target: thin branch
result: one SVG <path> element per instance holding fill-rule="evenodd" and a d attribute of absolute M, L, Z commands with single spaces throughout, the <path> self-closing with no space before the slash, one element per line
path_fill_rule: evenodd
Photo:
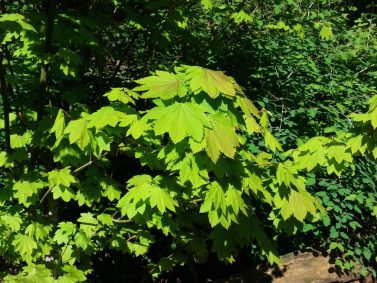
<path fill-rule="evenodd" d="M 9 119 L 10 107 L 9 95 L 5 77 L 5 70 L 3 64 L 3 58 L 4 56 L 2 52 L 0 52 L 0 89 L 3 105 L 4 126 L 5 136 L 5 151 L 8 153 L 12 152 L 11 151 L 10 138 L 10 123 Z"/>
<path fill-rule="evenodd" d="M 281 116 L 279 128 L 279 131 L 281 131 L 284 118 L 285 107 L 284 104 L 284 100 L 282 97 L 281 102 L 282 102 L 281 107 Z"/>
<path fill-rule="evenodd" d="M 97 159 L 88 161 L 88 162 L 79 167 L 73 171 L 72 170 L 72 174 L 76 174 L 88 167 L 92 165 L 92 164 L 106 156 L 108 153 L 109 152 L 105 152 L 102 156 Z M 52 188 L 49 188 L 45 193 L 41 199 L 40 202 L 41 205 L 52 190 Z"/>
<path fill-rule="evenodd" d="M 133 222 L 131 220 L 127 220 L 117 219 L 113 219 L 111 220 L 115 223 L 121 224 Z"/>
<path fill-rule="evenodd" d="M 43 196 L 40 201 L 40 203 L 41 205 L 52 190 L 52 187 L 48 189 Z"/>
<path fill-rule="evenodd" d="M 95 162 L 97 161 L 95 160 L 90 160 L 90 161 L 84 164 L 78 168 L 73 171 L 73 172 L 71 173 L 76 174 L 86 168 L 90 166 Z"/>
<path fill-rule="evenodd" d="M 29 128 L 28 121 L 24 118 L 19 106 L 18 100 L 20 97 L 20 91 L 16 83 L 14 83 L 12 88 L 12 84 L 10 82 L 9 87 L 9 92 L 10 90 L 9 96 L 11 101 L 12 99 L 17 114 L 22 124 L 27 128 Z M 7 46 L 4 46 L 1 48 L 5 56 L 10 74 L 13 77 L 15 77 L 11 62 L 11 56 Z M 14 86 L 14 92 L 13 89 Z"/>
<path fill-rule="evenodd" d="M 356 73 L 357 74 L 358 74 L 362 73 L 371 68 L 376 64 L 372 64 L 369 66 L 364 68 Z"/>
<path fill-rule="evenodd" d="M 53 42 L 53 35 L 54 21 L 57 8 L 57 4 L 56 0 L 46 0 L 47 10 L 47 14 L 46 31 L 44 47 L 44 51 L 47 55 L 52 52 Z M 40 72 L 40 89 L 38 97 L 38 103 L 37 107 L 38 119 L 40 121 L 43 115 L 44 111 L 44 103 L 47 96 L 48 80 L 48 64 L 42 61 Z"/>

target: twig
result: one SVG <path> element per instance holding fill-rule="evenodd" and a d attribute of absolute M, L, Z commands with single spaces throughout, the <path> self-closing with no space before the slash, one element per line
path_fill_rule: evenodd
<path fill-rule="evenodd" d="M 5 151 L 8 153 L 12 152 L 11 151 L 10 138 L 10 123 L 9 119 L 10 107 L 9 95 L 5 78 L 5 70 L 3 64 L 3 58 L 4 56 L 2 52 L 0 52 L 0 90 L 3 103 L 4 128 L 5 134 Z"/>
<path fill-rule="evenodd" d="M 83 170 L 84 169 L 88 167 L 97 161 L 106 156 L 108 152 L 106 152 L 106 153 L 97 159 L 93 160 L 91 160 L 88 162 L 79 167 L 73 171 L 72 170 L 72 174 L 76 174 Z M 52 191 L 53 188 L 49 188 L 45 193 L 41 199 L 40 202 L 40 204 L 42 204 L 46 198 L 48 194 Z"/>
<path fill-rule="evenodd" d="M 40 201 L 40 204 L 42 204 L 50 192 L 51 192 L 53 188 L 52 187 L 48 189 L 43 196 Z"/>
<path fill-rule="evenodd" d="M 124 223 L 128 223 L 133 222 L 131 220 L 127 220 L 117 219 L 113 219 L 113 222 L 116 223 L 123 224 Z"/>
<path fill-rule="evenodd" d="M 376 64 L 372 64 L 369 66 L 364 68 L 356 73 L 357 74 L 363 73 L 364 72 L 375 65 Z"/>
<path fill-rule="evenodd" d="M 285 108 L 284 103 L 284 99 L 280 100 L 282 101 L 281 110 L 281 116 L 279 128 L 279 132 L 282 128 L 282 125 L 284 117 L 284 112 Z"/>

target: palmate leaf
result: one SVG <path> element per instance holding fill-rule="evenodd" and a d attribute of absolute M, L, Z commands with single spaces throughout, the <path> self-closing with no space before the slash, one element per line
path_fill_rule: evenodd
<path fill-rule="evenodd" d="M 250 116 L 254 116 L 258 118 L 260 117 L 258 109 L 256 107 L 251 100 L 246 97 L 247 96 L 242 94 L 237 96 L 237 104 L 241 109 L 243 111 L 245 115 Z"/>
<path fill-rule="evenodd" d="M 324 25 L 321 29 L 319 34 L 322 40 L 328 40 L 333 37 L 333 35 L 332 28 L 329 26 L 328 25 Z"/>
<path fill-rule="evenodd" d="M 70 222 L 60 222 L 58 225 L 59 228 L 57 229 L 53 238 L 53 242 L 54 240 L 57 244 L 68 243 L 76 232 L 76 226 L 74 223 Z"/>
<path fill-rule="evenodd" d="M 178 77 L 178 75 L 163 71 L 157 71 L 156 75 L 143 78 L 135 81 L 141 85 L 133 89 L 135 91 L 146 91 L 140 96 L 145 99 L 150 98 L 160 98 L 165 100 L 170 99 L 176 96 L 182 97 L 186 95 L 187 89 L 183 82 Z"/>
<path fill-rule="evenodd" d="M 6 283 L 7 282 L 12 282 L 17 283 L 15 282 L 30 283 L 51 283 L 55 282 L 52 276 L 52 271 L 45 266 L 45 265 L 40 264 L 36 265 L 34 264 L 30 264 L 26 266 L 25 266 L 21 274 L 4 278 Z"/>
<path fill-rule="evenodd" d="M 137 175 L 132 178 L 128 181 L 128 185 L 132 187 L 119 201 L 117 205 L 118 208 L 121 208 L 122 215 L 127 215 L 130 219 L 137 214 L 139 208 L 143 209 L 143 205 L 145 208 L 145 204 L 149 204 L 152 208 L 156 207 L 163 214 L 167 209 L 175 212 L 175 206 L 178 206 L 178 204 L 169 193 L 167 189 L 161 188 L 153 182 L 153 179 L 148 175 Z M 142 203 L 139 202 L 144 202 L 144 206 Z"/>
<path fill-rule="evenodd" d="M 195 160 L 194 156 L 191 154 L 187 154 L 185 158 L 180 162 L 176 164 L 175 165 L 175 166 L 170 169 L 175 170 L 179 170 L 179 179 L 182 185 L 183 185 L 187 182 L 191 182 L 192 186 L 195 188 L 197 188 L 207 183 L 206 179 L 208 178 L 208 174 L 206 171 L 202 170 L 199 169 L 198 165 Z M 205 176 L 206 178 L 202 177 Z"/>
<path fill-rule="evenodd" d="M 98 221 L 94 216 L 92 213 L 88 212 L 86 213 L 81 213 L 79 218 L 76 221 L 80 223 L 80 229 L 89 237 L 87 238 L 91 238 L 96 230 L 98 229 Z"/>
<path fill-rule="evenodd" d="M 50 131 L 50 133 L 54 133 L 56 138 L 56 140 L 60 139 L 63 135 L 65 128 L 65 122 L 64 113 L 62 109 L 61 108 L 58 112 L 58 113 L 53 126 Z"/>
<path fill-rule="evenodd" d="M 239 212 L 240 210 L 243 214 L 247 215 L 246 205 L 243 199 L 242 198 L 242 192 L 233 188 L 229 189 L 228 189 L 225 194 L 226 200 L 227 205 L 232 208 L 235 214 L 237 215 Z"/>
<path fill-rule="evenodd" d="M 13 215 L 7 214 L 6 215 L 2 215 L 0 218 L 1 220 L 0 224 L 4 224 L 9 227 L 9 229 L 13 231 L 14 232 L 18 232 L 20 229 L 22 223 L 22 219 L 17 215 Z"/>
<path fill-rule="evenodd" d="M 80 230 L 75 236 L 74 239 L 76 245 L 84 250 L 85 250 L 89 247 L 92 246 L 92 243 L 90 239 L 84 232 Z"/>
<path fill-rule="evenodd" d="M 274 137 L 268 129 L 265 129 L 264 132 L 264 139 L 266 146 L 272 150 L 272 152 L 276 152 L 276 150 L 280 150 L 281 152 L 282 148 L 281 145 L 278 140 Z"/>
<path fill-rule="evenodd" d="M 30 144 L 32 140 L 32 134 L 30 131 L 26 131 L 23 135 L 13 134 L 10 136 L 10 140 L 11 148 L 23 148 Z"/>
<path fill-rule="evenodd" d="M 303 191 L 299 192 L 295 190 L 290 191 L 288 202 L 285 198 L 281 200 L 281 204 L 274 203 L 278 206 L 281 206 L 281 214 L 285 220 L 292 216 L 298 220 L 298 221 L 303 222 L 303 221 L 309 212 L 315 214 L 316 210 L 315 203 L 313 197 L 307 192 Z M 275 200 L 276 202 L 276 197 Z"/>
<path fill-rule="evenodd" d="M 334 159 L 335 159 L 337 163 L 341 164 L 344 161 L 350 162 L 351 163 L 353 159 L 352 156 L 351 152 L 346 151 L 346 146 L 331 146 L 327 148 L 327 157 L 329 160 L 333 158 Z"/>
<path fill-rule="evenodd" d="M 190 86 L 193 92 L 198 92 L 203 91 L 207 93 L 211 98 L 215 98 L 222 94 L 229 97 L 234 97 L 236 94 L 236 88 L 238 88 L 234 81 L 231 77 L 225 75 L 223 72 L 211 70 L 196 66 L 186 66 L 186 75 L 190 82 Z"/>
<path fill-rule="evenodd" d="M 297 174 L 297 172 L 295 169 L 285 165 L 286 164 L 280 163 L 279 162 L 276 174 L 276 178 L 278 182 L 280 185 L 284 183 L 286 186 L 290 186 L 291 183 L 295 178 L 294 174 Z"/>
<path fill-rule="evenodd" d="M 206 129 L 205 139 L 206 145 L 205 149 L 208 155 L 214 163 L 216 163 L 221 153 L 230 158 L 234 158 L 235 153 L 238 145 L 239 144 L 238 137 L 228 118 L 222 114 L 218 113 L 210 116 L 209 117 L 212 127 L 212 129 Z"/>
<path fill-rule="evenodd" d="M 373 111 L 373 110 L 377 109 L 377 95 L 372 96 L 368 101 L 369 106 L 370 105 L 369 111 Z"/>
<path fill-rule="evenodd" d="M 242 229 L 247 229 L 246 234 L 248 231 L 252 231 L 253 236 L 258 242 L 260 247 L 261 247 L 263 254 L 265 254 L 270 264 L 282 264 L 282 260 L 274 244 L 266 234 L 262 228 L 262 224 L 257 216 L 253 215 L 252 215 L 248 217 L 249 222 L 246 224 L 250 224 L 248 225 L 240 225 L 241 230 Z"/>
<path fill-rule="evenodd" d="M 225 194 L 223 189 L 218 182 L 212 182 L 208 187 L 209 189 L 206 194 L 205 199 L 200 208 L 200 213 L 209 212 L 212 210 L 217 210 L 219 209 L 225 212 L 227 204 L 226 206 Z"/>
<path fill-rule="evenodd" d="M 35 249 L 37 249 L 37 244 L 32 238 L 27 235 L 19 234 L 17 234 L 12 242 L 12 246 L 13 245 L 16 252 L 17 252 L 26 259 L 31 259 L 32 254 Z"/>
<path fill-rule="evenodd" d="M 376 108 L 372 111 L 371 109 L 369 112 L 370 117 L 370 121 L 372 125 L 375 130 L 377 129 L 377 108 Z"/>
<path fill-rule="evenodd" d="M 88 129 L 88 122 L 85 118 L 80 118 L 78 119 L 70 122 L 67 126 L 64 132 L 64 134 L 68 134 L 69 136 L 69 140 L 70 144 L 77 143 L 78 146 L 82 149 L 84 149 L 90 142 L 91 137 L 91 133 Z"/>
<path fill-rule="evenodd" d="M 14 182 L 13 188 L 14 192 L 15 190 L 14 197 L 17 198 L 19 203 L 25 205 L 23 206 L 28 207 L 36 200 L 31 200 L 30 197 L 35 196 L 36 196 L 40 189 L 42 189 L 44 185 L 42 181 L 36 182 L 23 181 L 19 181 L 15 183 Z"/>
<path fill-rule="evenodd" d="M 56 185 L 58 186 L 54 186 L 52 190 L 53 197 L 54 199 L 58 199 L 60 198 L 64 200 L 65 202 L 69 202 L 72 199 L 76 199 L 77 194 L 74 192 L 72 188 L 63 186 L 64 185 Z"/>
<path fill-rule="evenodd" d="M 117 110 L 110 106 L 106 106 L 101 108 L 97 111 L 92 114 L 87 118 L 89 121 L 87 125 L 87 128 L 95 127 L 97 131 L 107 126 L 115 127 L 119 122 L 120 126 L 127 126 L 137 120 L 137 116 L 136 112 L 132 109 L 124 106 L 123 112 Z"/>
<path fill-rule="evenodd" d="M 158 210 L 162 213 L 163 213 L 168 209 L 174 212 L 175 210 L 175 206 L 178 206 L 178 204 L 170 195 L 166 189 L 160 188 L 156 186 L 154 186 L 150 191 L 150 204 L 152 208 L 157 206 Z"/>
<path fill-rule="evenodd" d="M 26 18 L 23 15 L 15 13 L 7 13 L 0 16 L 0 21 L 2 24 L 2 29 L 6 29 L 11 32 L 15 32 L 19 33 L 23 30 L 34 31 L 32 32 L 37 32 L 35 28 L 30 24 L 26 21 L 25 22 Z"/>
<path fill-rule="evenodd" d="M 95 127 L 97 131 L 107 126 L 114 127 L 118 124 L 119 120 L 119 116 L 117 112 L 113 107 L 109 106 L 106 106 L 101 108 L 97 111 L 90 115 L 88 118 L 89 121 L 86 128 L 90 128 Z"/>
<path fill-rule="evenodd" d="M 107 92 L 104 96 L 108 98 L 109 101 L 119 101 L 125 104 L 135 104 L 135 99 L 136 101 L 139 97 L 138 93 L 137 93 L 126 88 L 112 88 L 111 91 Z"/>
<path fill-rule="evenodd" d="M 186 137 L 190 137 L 199 142 L 203 139 L 204 133 L 204 127 L 210 127 L 210 124 L 206 118 L 206 115 L 201 107 L 193 103 L 187 102 L 185 103 L 175 103 L 166 107 L 154 107 L 146 116 L 146 118 L 155 120 L 154 128 L 156 135 L 162 135 L 167 132 L 175 144 L 181 141 Z"/>
<path fill-rule="evenodd" d="M 120 199 L 121 195 L 121 191 L 117 184 L 114 182 L 108 182 L 102 181 L 100 184 L 100 185 L 103 189 L 102 196 L 105 197 L 106 197 L 111 201 Z"/>
<path fill-rule="evenodd" d="M 56 282 L 61 283 L 69 283 L 84 282 L 86 279 L 85 273 L 74 266 L 70 265 L 65 265 L 62 269 L 64 272 L 64 274 L 57 279 Z"/>
<path fill-rule="evenodd" d="M 52 187 L 60 185 L 62 185 L 66 187 L 69 187 L 72 183 L 76 183 L 76 179 L 71 175 L 70 169 L 71 168 L 67 167 L 63 169 L 56 169 L 52 171 L 48 172 L 48 177 L 49 185 Z"/>
<path fill-rule="evenodd" d="M 38 222 L 34 222 L 30 224 L 29 225 L 25 230 L 25 232 L 28 236 L 33 237 L 37 240 L 46 238 L 49 234 L 52 228 L 51 225 L 44 225 Z"/>
<path fill-rule="evenodd" d="M 212 9 L 213 5 L 212 0 L 201 0 L 201 2 L 205 9 L 208 10 Z"/>

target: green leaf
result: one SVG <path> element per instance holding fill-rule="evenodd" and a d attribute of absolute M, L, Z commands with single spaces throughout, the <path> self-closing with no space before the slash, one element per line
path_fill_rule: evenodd
<path fill-rule="evenodd" d="M 211 10 L 213 6 L 212 0 L 201 0 L 202 5 L 203 5 L 206 10 Z"/>
<path fill-rule="evenodd" d="M 288 187 L 295 178 L 292 171 L 291 172 L 291 168 L 290 168 L 285 165 L 279 162 L 277 170 L 276 175 L 277 180 L 280 185 L 284 183 Z M 297 173 L 296 171 L 295 173 Z"/>
<path fill-rule="evenodd" d="M 133 139 L 137 139 L 144 135 L 145 132 L 151 128 L 151 126 L 148 122 L 148 115 L 144 116 L 141 119 L 137 120 L 131 125 L 126 134 L 127 136 L 132 135 Z"/>
<path fill-rule="evenodd" d="M 57 229 L 53 238 L 54 241 L 58 244 L 68 243 L 76 232 L 76 226 L 74 223 L 70 222 L 60 222 L 58 225 L 59 228 Z"/>
<path fill-rule="evenodd" d="M 150 191 L 150 204 L 152 208 L 157 206 L 158 210 L 162 213 L 163 213 L 168 209 L 174 212 L 175 210 L 175 206 L 178 206 L 178 204 L 170 195 L 166 189 L 163 189 L 156 186 L 154 186 Z"/>
<path fill-rule="evenodd" d="M 32 202 L 29 197 L 36 196 L 40 189 L 42 189 L 44 186 L 42 182 L 17 181 L 19 182 L 14 183 L 13 188 L 14 192 L 15 190 L 14 197 L 17 198 L 19 203 L 24 205 L 25 207 L 29 207 L 32 203 Z"/>
<path fill-rule="evenodd" d="M 238 137 L 234 129 L 231 124 L 230 120 L 222 114 L 218 113 L 210 116 L 209 117 L 212 127 L 212 129 L 207 129 L 205 137 L 206 142 L 206 146 L 205 150 L 214 163 L 216 163 L 221 153 L 228 157 L 233 159 L 238 145 Z"/>
<path fill-rule="evenodd" d="M 225 96 L 232 97 L 236 96 L 236 87 L 233 78 L 227 76 L 222 72 L 203 68 L 196 66 L 186 66 L 186 75 L 190 82 L 190 86 L 192 90 L 197 93 L 202 91 L 206 92 L 211 98 L 217 98 L 220 94 L 224 94 Z"/>
<path fill-rule="evenodd" d="M 80 229 L 90 238 L 93 236 L 98 227 L 98 221 L 92 213 L 88 212 L 86 213 L 81 213 L 79 218 L 77 220 L 80 224 Z"/>
<path fill-rule="evenodd" d="M 4 23 L 3 24 L 7 22 L 12 22 L 17 23 L 20 27 L 21 29 L 30 31 L 37 32 L 35 28 L 30 24 L 28 23 L 26 18 L 22 15 L 17 13 L 6 13 L 0 16 L 0 22 Z M 16 29 L 17 32 L 21 32 L 23 30 Z"/>
<path fill-rule="evenodd" d="M 85 127 L 90 128 L 95 127 L 97 131 L 107 126 L 114 127 L 118 124 L 119 120 L 119 116 L 123 113 L 118 113 L 113 107 L 109 106 L 106 106 L 99 109 L 99 110 L 92 114 L 88 117 L 87 118 L 89 121 Z"/>
<path fill-rule="evenodd" d="M 242 192 L 237 190 L 233 188 L 226 190 L 225 196 L 227 205 L 232 208 L 236 215 L 238 214 L 240 210 L 241 210 L 243 214 L 248 215 L 247 212 L 247 208 L 245 203 L 243 199 L 242 198 Z"/>
<path fill-rule="evenodd" d="M 111 91 L 107 92 L 104 96 L 108 98 L 109 101 L 119 101 L 125 104 L 135 104 L 135 99 L 136 101 L 139 97 L 139 95 L 137 93 L 126 88 L 112 88 Z"/>
<path fill-rule="evenodd" d="M 331 146 L 327 148 L 327 155 L 328 159 L 334 158 L 338 164 L 342 163 L 342 161 L 346 161 L 352 163 L 352 157 L 351 153 L 347 151 L 345 146 Z"/>
<path fill-rule="evenodd" d="M 111 226 L 113 225 L 113 219 L 111 215 L 110 214 L 102 213 L 97 216 L 98 221 L 102 224 L 104 225 Z"/>
<path fill-rule="evenodd" d="M 74 235 L 74 241 L 76 245 L 84 250 L 86 250 L 90 245 L 91 247 L 91 242 L 87 235 L 84 231 L 80 231 Z"/>
<path fill-rule="evenodd" d="M 65 202 L 69 202 L 72 199 L 76 199 L 76 195 L 74 191 L 69 187 L 66 187 L 62 185 L 57 185 L 52 188 L 53 198 L 56 199 L 62 198 Z"/>
<path fill-rule="evenodd" d="M 338 232 L 334 226 L 333 225 L 330 229 L 330 238 L 337 239 L 339 237 L 339 233 Z"/>
<path fill-rule="evenodd" d="M 8 214 L 6 215 L 2 215 L 0 218 L 2 223 L 9 227 L 13 232 L 18 232 L 22 223 L 22 219 L 17 215 L 12 215 Z"/>
<path fill-rule="evenodd" d="M 207 183 L 206 181 L 201 174 L 201 172 L 197 164 L 193 155 L 189 154 L 187 154 L 185 158 L 180 162 L 173 167 L 172 170 L 179 170 L 179 179 L 183 186 L 186 182 L 191 182 L 194 188 L 200 187 L 201 186 Z"/>
<path fill-rule="evenodd" d="M 199 142 L 203 139 L 204 133 L 204 127 L 211 127 L 201 107 L 192 103 L 187 102 L 185 103 L 175 103 L 167 107 L 157 107 L 152 109 L 146 116 L 150 119 L 155 119 L 155 126 L 154 128 L 156 135 L 163 135 L 164 133 L 168 133 L 174 143 L 178 143 L 186 137 L 190 137 Z"/>
<path fill-rule="evenodd" d="M 12 149 L 19 148 L 24 148 L 31 143 L 32 139 L 32 135 L 30 131 L 26 131 L 23 135 L 13 134 L 10 137 L 10 141 L 11 147 Z"/>
<path fill-rule="evenodd" d="M 44 225 L 38 222 L 33 222 L 25 229 L 25 233 L 31 237 L 34 237 L 37 241 L 45 238 L 50 235 L 49 234 L 51 230 L 52 227 L 49 225 Z"/>
<path fill-rule="evenodd" d="M 322 40 L 328 40 L 333 37 L 333 35 L 332 28 L 330 26 L 326 25 L 325 25 L 321 28 L 320 32 L 320 36 Z"/>
<path fill-rule="evenodd" d="M 145 99 L 152 98 L 160 98 L 165 100 L 170 99 L 176 96 L 182 97 L 186 95 L 187 89 L 182 81 L 178 77 L 177 75 L 168 72 L 162 71 L 156 71 L 156 76 L 151 76 L 137 80 L 135 81 L 142 86 L 135 87 L 133 91 L 146 91 L 140 96 Z"/>
<path fill-rule="evenodd" d="M 37 249 L 37 244 L 31 237 L 27 235 L 17 234 L 12 242 L 12 244 L 14 247 L 15 251 L 25 258 L 26 261 L 31 260 L 33 251 Z"/>
<path fill-rule="evenodd" d="M 61 185 L 66 187 L 70 187 L 70 185 L 77 182 L 75 178 L 71 175 L 70 169 L 71 168 L 67 167 L 63 169 L 56 169 L 52 171 L 48 172 L 48 177 L 49 185 L 52 187 Z"/>
<path fill-rule="evenodd" d="M 53 126 L 50 131 L 50 133 L 55 133 L 56 140 L 59 140 L 63 135 L 65 128 L 65 121 L 64 112 L 61 108 L 58 112 L 58 113 Z"/>
<path fill-rule="evenodd" d="M 102 193 L 103 196 L 108 198 L 111 202 L 112 201 L 120 199 L 121 195 L 121 191 L 119 187 L 116 184 L 112 183 L 101 182 L 101 185 L 104 190 Z"/>
<path fill-rule="evenodd" d="M 134 217 L 138 212 L 136 206 L 139 202 L 144 203 L 137 207 L 143 211 L 145 208 L 145 202 L 150 196 L 150 192 L 153 188 L 151 176 L 147 175 L 137 175 L 132 178 L 128 181 L 128 185 L 132 188 L 118 201 L 117 206 L 121 211 L 122 216 L 126 215 L 130 218 Z"/>
<path fill-rule="evenodd" d="M 212 227 L 214 227 L 219 223 L 226 229 L 230 228 L 231 221 L 236 222 L 238 221 L 234 214 L 228 214 L 226 198 L 224 191 L 220 184 L 217 182 L 212 182 L 208 187 L 209 189 L 206 194 L 204 201 L 200 208 L 200 213 L 207 212 L 209 221 Z"/>
<path fill-rule="evenodd" d="M 50 283 L 54 282 L 54 279 L 53 279 L 51 270 L 46 268 L 46 266 L 40 264 L 36 265 L 35 264 L 31 264 L 23 268 L 23 272 L 26 273 L 24 277 L 21 277 L 19 281 L 18 279 L 16 282 L 30 283 Z"/>
<path fill-rule="evenodd" d="M 276 152 L 274 151 L 279 150 L 281 151 L 282 149 L 281 145 L 277 139 L 271 134 L 269 130 L 265 129 L 264 133 L 264 137 L 266 146 L 272 150 L 272 152 Z"/>
<path fill-rule="evenodd" d="M 311 195 L 308 193 L 300 192 L 294 191 L 296 190 L 291 190 L 289 195 L 289 199 L 287 203 L 283 201 L 281 208 L 281 212 L 284 219 L 288 219 L 291 216 L 295 217 L 298 221 L 303 222 L 308 212 L 315 213 L 316 209 L 313 202 Z"/>
<path fill-rule="evenodd" d="M 69 140 L 70 144 L 77 143 L 78 146 L 82 149 L 89 145 L 90 140 L 90 136 L 91 134 L 87 127 L 88 123 L 87 119 L 81 118 L 70 122 L 69 123 L 64 131 L 64 134 L 69 134 Z"/>
<path fill-rule="evenodd" d="M 57 279 L 57 282 L 60 283 L 69 283 L 84 282 L 86 279 L 85 273 L 74 266 L 65 265 L 62 269 L 64 272 L 64 274 Z"/>

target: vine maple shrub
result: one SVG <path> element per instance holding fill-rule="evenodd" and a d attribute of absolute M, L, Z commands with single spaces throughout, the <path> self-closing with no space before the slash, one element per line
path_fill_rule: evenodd
<path fill-rule="evenodd" d="M 377 134 L 376 57 L 376 28 L 374 10 L 355 1 L 365 13 L 340 0 L 228 1 L 199 0 L 195 1 L 51 0 L 0 0 L 0 92 L 1 96 L 0 149 L 0 278 L 6 282 L 74 282 L 110 280 L 105 273 L 120 266 L 122 279 L 113 280 L 134 282 L 139 267 L 144 281 L 165 279 L 169 272 L 183 265 L 194 274 L 199 264 L 211 261 L 244 264 L 244 255 L 256 262 L 282 263 L 279 254 L 309 248 L 327 250 L 334 258 L 337 269 L 376 277 L 376 239 L 377 195 L 376 184 Z M 129 273 L 123 264 L 107 266 L 105 260 L 128 259 Z"/>
<path fill-rule="evenodd" d="M 104 95 L 111 103 L 93 113 L 83 112 L 69 115 L 64 109 L 50 109 L 56 118 L 52 120 L 46 117 L 46 126 L 11 136 L 12 153 L 1 152 L 1 167 L 10 172 L 2 178 L 3 184 L 1 222 L 2 227 L 1 254 L 8 259 L 8 263 L 23 266 L 16 275 L 6 275 L 5 280 L 32 280 L 72 282 L 84 281 L 90 269 L 87 255 L 93 256 L 105 246 L 138 256 L 147 254 L 151 245 L 158 240 L 156 232 L 160 231 L 175 242 L 175 246 L 170 248 L 169 255 L 149 264 L 151 273 L 156 276 L 178 264 L 183 264 L 192 260 L 200 262 L 205 261 L 210 251 L 216 253 L 220 259 L 232 263 L 239 249 L 256 241 L 270 263 L 281 263 L 280 258 L 274 244 L 265 233 L 256 212 L 261 202 L 269 205 L 274 226 L 278 229 L 295 230 L 306 220 L 316 222 L 327 216 L 319 201 L 305 189 L 306 180 L 303 173 L 319 166 L 326 166 L 328 173 L 340 174 L 343 167 L 352 162 L 352 154 L 369 152 L 376 157 L 376 96 L 370 100 L 370 109 L 366 114 L 353 114 L 354 120 L 360 123 L 360 133 L 347 133 L 334 140 L 322 137 L 313 138 L 295 150 L 286 152 L 286 161 L 277 162 L 271 153 L 282 148 L 269 130 L 268 111 L 258 110 L 232 78 L 221 72 L 194 66 L 176 67 L 174 73 L 158 71 L 153 75 L 136 81 L 139 85 L 133 89 L 115 88 Z M 137 159 L 142 166 L 123 185 L 107 174 L 113 154 L 121 154 Z M 48 171 L 46 167 L 29 168 L 27 154 L 31 152 L 36 135 L 43 138 L 37 146 L 51 152 L 54 169 Z M 266 150 L 253 155 L 244 144 L 250 135 L 259 135 L 264 141 Z M 67 207 L 64 203 L 76 203 L 80 214 L 66 219 Z M 134 106 L 139 103 L 144 105 L 140 111 Z"/>

